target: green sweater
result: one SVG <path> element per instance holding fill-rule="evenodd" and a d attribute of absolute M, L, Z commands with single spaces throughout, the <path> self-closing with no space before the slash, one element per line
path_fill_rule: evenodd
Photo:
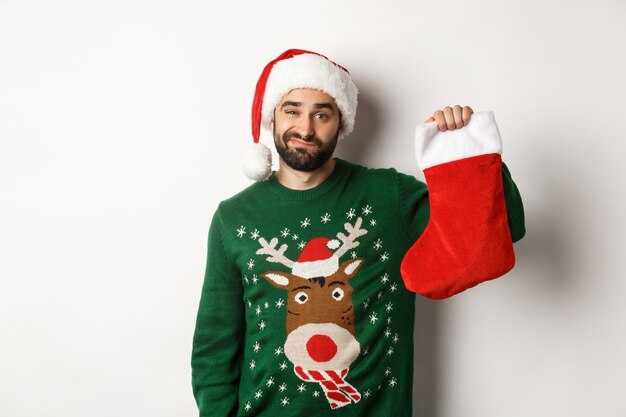
<path fill-rule="evenodd" d="M 192 359 L 192 384 L 201 416 L 383 416 L 412 417 L 413 340 L 415 294 L 405 289 L 399 270 L 402 257 L 428 224 L 429 206 L 426 184 L 392 169 L 369 169 L 338 159 L 333 173 L 324 183 L 310 190 L 298 191 L 285 188 L 272 177 L 267 181 L 255 183 L 235 196 L 221 203 L 213 218 L 209 233 L 206 271 L 194 335 Z M 503 180 L 509 225 L 513 241 L 519 240 L 525 233 L 522 201 L 507 168 L 503 165 Z M 339 260 L 310 259 L 303 249 L 310 241 L 321 237 L 340 241 Z M 325 280 L 301 278 L 295 273 L 313 265 L 343 272 Z M 354 226 L 360 232 L 349 235 Z"/>

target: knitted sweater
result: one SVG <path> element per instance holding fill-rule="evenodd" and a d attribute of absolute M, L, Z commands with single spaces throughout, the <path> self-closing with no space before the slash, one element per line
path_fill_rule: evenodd
<path fill-rule="evenodd" d="M 392 169 L 369 169 L 336 158 L 336 168 L 324 183 L 310 190 L 298 191 L 285 188 L 274 178 L 256 183 L 220 204 L 213 218 L 209 233 L 206 271 L 195 331 L 192 358 L 192 383 L 201 416 L 383 416 L 412 417 L 413 340 L 415 294 L 406 290 L 400 275 L 400 264 L 404 255 L 424 230 L 429 218 L 429 202 L 426 184 Z M 525 234 L 522 201 L 507 168 L 503 166 L 502 174 L 509 226 L 513 242 Z"/>

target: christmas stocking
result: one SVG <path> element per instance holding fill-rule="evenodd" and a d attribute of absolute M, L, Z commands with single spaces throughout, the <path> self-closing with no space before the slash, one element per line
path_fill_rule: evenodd
<path fill-rule="evenodd" d="M 447 298 L 487 280 L 497 278 L 512 269 L 515 259 L 508 223 L 502 181 L 501 142 L 499 132 L 492 111 L 472 113 L 469 123 L 462 128 L 450 131 L 439 132 L 436 123 L 432 122 L 418 126 L 416 132 L 416 155 L 419 167 L 423 170 L 429 193 L 430 207 L 429 223 L 422 234 L 405 255 L 401 265 L 401 274 L 408 289 L 434 299 Z"/>

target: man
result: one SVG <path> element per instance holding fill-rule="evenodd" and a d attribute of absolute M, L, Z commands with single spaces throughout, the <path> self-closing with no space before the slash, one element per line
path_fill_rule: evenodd
<path fill-rule="evenodd" d="M 221 204 L 214 215 L 209 234 L 206 272 L 197 320 L 192 358 L 193 386 L 201 416 L 412 416 L 414 290 L 432 298 L 445 298 L 511 269 L 512 251 L 509 246 L 524 235 L 523 209 L 517 188 L 499 158 L 499 139 L 492 114 L 473 114 L 471 107 L 453 106 L 436 112 L 418 132 L 425 139 L 418 151 L 430 186 L 392 169 L 369 169 L 332 157 L 337 141 L 353 131 L 357 91 L 347 71 L 317 53 L 290 49 L 267 65 L 258 83 L 253 108 L 253 137 L 258 144 L 260 124 L 272 130 L 280 159 L 278 172 L 271 174 L 268 150 L 258 147 L 256 156 L 248 157 L 246 171 L 259 181 Z M 492 232 L 501 230 L 504 224 L 506 241 L 484 249 L 483 243 L 501 239 Z M 505 210 L 496 217 L 491 209 L 486 221 L 481 216 L 487 206 Z M 485 265 L 503 265 L 499 270 L 485 269 Z M 448 143 L 437 135 L 453 134 Z M 458 149 L 448 150 L 457 142 Z"/>

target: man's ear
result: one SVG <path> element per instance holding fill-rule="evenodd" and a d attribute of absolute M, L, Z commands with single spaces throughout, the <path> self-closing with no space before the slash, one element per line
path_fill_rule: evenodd
<path fill-rule="evenodd" d="M 276 108 L 275 107 L 272 114 L 272 118 L 269 124 L 270 130 L 274 131 L 274 125 L 275 125 L 274 121 L 275 121 Z"/>
<path fill-rule="evenodd" d="M 341 111 L 337 111 L 339 112 L 339 125 L 338 134 L 341 133 L 342 133 L 344 126 L 342 122 L 343 117 Z"/>

